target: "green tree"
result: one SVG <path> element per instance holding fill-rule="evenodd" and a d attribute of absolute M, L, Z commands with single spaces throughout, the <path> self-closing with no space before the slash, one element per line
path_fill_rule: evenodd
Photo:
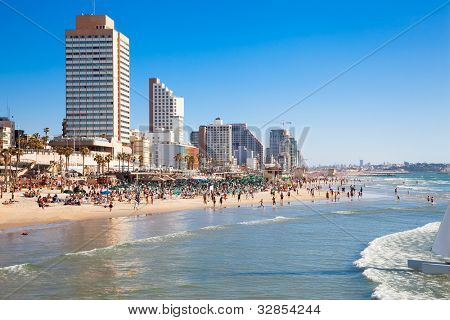
<path fill-rule="evenodd" d="M 74 153 L 74 149 L 71 147 L 65 147 L 64 150 L 64 155 L 66 159 L 66 171 L 70 170 L 69 169 L 69 164 L 70 156 Z"/>
<path fill-rule="evenodd" d="M 82 174 L 84 177 L 85 173 L 85 157 L 90 154 L 90 149 L 87 147 L 81 147 L 80 150 L 80 152 L 82 156 Z"/>

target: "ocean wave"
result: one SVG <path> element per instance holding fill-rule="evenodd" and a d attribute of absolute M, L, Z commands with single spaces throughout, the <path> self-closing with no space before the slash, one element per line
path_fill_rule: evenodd
<path fill-rule="evenodd" d="M 436 259 L 430 250 L 436 233 L 440 224 L 438 221 L 412 230 L 404 231 L 391 234 L 380 237 L 370 242 L 367 248 L 361 252 L 361 258 L 354 262 L 355 266 L 364 269 L 363 275 L 372 281 L 376 282 L 377 286 L 373 292 L 372 297 L 378 299 L 450 299 L 450 282 L 442 279 L 441 276 L 433 276 L 411 271 L 407 266 L 407 260 L 412 258 L 417 259 Z"/>
<path fill-rule="evenodd" d="M 20 264 L 3 267 L 0 267 L 0 277 L 7 276 L 12 274 L 19 275 L 24 275 L 28 274 L 32 271 L 33 265 L 29 263 L 23 263 L 25 264 Z"/>
<path fill-rule="evenodd" d="M 99 248 L 95 248 L 91 250 L 81 251 L 69 253 L 64 254 L 67 256 L 93 256 L 97 254 L 106 252 L 119 250 L 128 248 L 131 246 L 142 244 L 151 243 L 159 243 L 182 238 L 186 238 L 194 235 L 196 233 L 189 231 L 181 231 L 183 232 L 178 232 L 170 234 L 158 236 L 155 236 L 147 238 L 134 240 L 121 243 L 105 247 Z"/>
<path fill-rule="evenodd" d="M 241 222 L 238 224 L 245 225 L 259 225 L 264 224 L 281 223 L 293 220 L 296 220 L 296 218 L 291 217 L 277 216 L 277 217 L 270 219 L 257 220 Z"/>
<path fill-rule="evenodd" d="M 118 251 L 132 247 L 144 244 L 153 243 L 161 243 L 179 239 L 183 239 L 197 235 L 201 232 L 212 231 L 216 231 L 226 229 L 232 225 L 211 225 L 199 229 L 195 231 L 183 231 L 165 235 L 157 236 L 141 239 L 134 240 L 112 245 L 107 247 L 95 248 L 90 250 L 67 253 L 66 252 L 65 256 L 94 256 L 98 254 L 107 253 L 113 251 Z M 295 219 L 281 216 L 279 216 L 272 219 L 249 221 L 238 223 L 238 225 L 253 225 L 262 224 L 279 223 Z"/>
<path fill-rule="evenodd" d="M 357 213 L 356 211 L 346 210 L 337 210 L 339 211 L 335 211 L 332 213 L 346 215 Z"/>
<path fill-rule="evenodd" d="M 400 189 L 404 189 L 414 191 L 443 191 L 443 189 L 437 189 L 436 187 L 428 186 L 430 187 L 412 185 L 402 185 L 397 187 Z"/>
<path fill-rule="evenodd" d="M 222 230 L 227 228 L 227 225 L 211 225 L 213 226 L 209 226 L 201 228 L 200 230 L 207 231 L 209 231 Z"/>

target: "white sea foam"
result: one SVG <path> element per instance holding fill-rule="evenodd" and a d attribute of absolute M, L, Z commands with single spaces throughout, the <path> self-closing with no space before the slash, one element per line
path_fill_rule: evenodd
<path fill-rule="evenodd" d="M 450 279 L 439 276 L 432 276 L 412 271 L 407 268 L 407 260 L 411 258 L 418 259 L 437 259 L 432 254 L 430 250 L 436 232 L 439 226 L 439 222 L 435 222 L 415 229 L 396 233 L 380 237 L 370 242 L 368 247 L 361 252 L 361 258 L 353 263 L 358 267 L 366 269 L 363 273 L 367 278 L 377 283 L 377 286 L 372 295 L 374 298 L 381 299 L 450 299 Z"/>
<path fill-rule="evenodd" d="M 25 264 L 11 265 L 13 266 L 0 267 L 0 277 L 7 275 L 13 274 L 22 275 L 28 274 L 30 271 L 31 264 L 27 263 L 23 263 Z"/>
<path fill-rule="evenodd" d="M 211 225 L 213 226 L 209 226 L 201 228 L 200 230 L 209 231 L 222 230 L 226 228 L 228 226 L 226 225 Z"/>
<path fill-rule="evenodd" d="M 337 214 L 347 215 L 355 213 L 354 211 L 348 210 L 340 210 L 333 212 Z"/>
<path fill-rule="evenodd" d="M 297 219 L 292 217 L 277 216 L 277 217 L 271 219 L 255 220 L 251 221 L 247 221 L 239 223 L 239 224 L 244 225 L 259 225 L 264 224 L 281 223 Z"/>

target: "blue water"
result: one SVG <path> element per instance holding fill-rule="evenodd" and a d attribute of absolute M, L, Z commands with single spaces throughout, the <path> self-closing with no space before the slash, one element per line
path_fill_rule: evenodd
<path fill-rule="evenodd" d="M 446 276 L 425 276 L 406 269 L 406 258 L 429 256 L 429 250 L 450 196 L 450 179 L 448 174 L 430 173 L 418 173 L 391 177 L 364 177 L 358 185 L 366 185 L 364 199 L 350 201 L 343 198 L 338 203 L 320 202 L 294 202 L 275 208 L 240 207 L 215 210 L 204 209 L 158 215 L 98 220 L 34 228 L 27 237 L 20 236 L 17 230 L 0 232 L 0 298 L 19 299 L 369 299 L 373 298 L 388 299 L 450 299 L 450 279 Z M 436 198 L 436 205 L 428 204 L 425 198 L 429 194 Z M 399 188 L 400 201 L 395 199 L 393 192 L 395 185 Z"/>

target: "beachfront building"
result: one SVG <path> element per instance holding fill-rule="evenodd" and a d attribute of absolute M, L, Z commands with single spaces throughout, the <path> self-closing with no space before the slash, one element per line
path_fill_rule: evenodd
<path fill-rule="evenodd" d="M 282 129 L 272 129 L 270 132 L 269 141 L 269 145 L 267 157 L 268 157 L 281 166 L 283 170 L 287 171 L 290 170 L 298 165 L 298 152 L 297 143 L 294 137 L 291 137 L 288 130 Z"/>
<path fill-rule="evenodd" d="M 299 153 L 296 139 L 294 137 L 290 137 L 289 140 L 289 147 L 290 165 L 289 163 L 290 168 L 294 168 L 298 166 L 299 164 Z"/>
<path fill-rule="evenodd" d="M 179 97 L 174 95 L 173 91 L 168 88 L 165 84 L 161 82 L 159 78 L 149 78 L 149 131 L 153 132 L 158 129 L 173 131 L 174 133 L 174 138 L 176 143 L 183 143 L 184 114 L 184 97 Z"/>
<path fill-rule="evenodd" d="M 239 146 L 236 150 L 233 151 L 233 155 L 236 161 L 237 165 L 246 167 L 248 169 L 253 170 L 257 170 L 259 166 L 259 158 L 255 157 L 254 152 L 253 150 L 250 150 L 243 146 Z"/>
<path fill-rule="evenodd" d="M 15 146 L 15 122 L 6 117 L 0 117 L 0 150 L 7 149 Z"/>
<path fill-rule="evenodd" d="M 199 146 L 199 153 L 206 156 L 207 152 L 206 151 L 206 136 L 207 128 L 205 125 L 201 125 L 200 127 L 199 125 L 199 135 L 198 140 Z"/>
<path fill-rule="evenodd" d="M 76 17 L 76 29 L 66 30 L 65 34 L 66 60 L 66 115 L 64 123 L 64 137 L 81 143 L 85 138 L 92 142 L 99 137 L 106 139 L 111 143 L 110 148 L 121 149 L 120 145 L 129 146 L 130 138 L 130 102 L 129 39 L 114 28 L 114 21 L 106 15 L 82 15 Z"/>
<path fill-rule="evenodd" d="M 138 130 L 131 130 L 130 141 L 133 156 L 135 156 L 140 168 L 145 169 L 150 168 L 150 158 L 151 146 L 150 141 L 147 137 L 145 133 Z"/>
<path fill-rule="evenodd" d="M 263 145 L 258 139 L 248 128 L 246 123 L 235 123 L 231 124 L 232 128 L 232 145 L 233 155 L 240 147 L 244 147 L 247 150 L 253 151 L 253 156 L 251 157 L 257 158 L 259 166 L 262 167 L 264 159 L 263 156 Z M 246 165 L 246 160 L 241 161 L 237 160 L 238 165 Z"/>
<path fill-rule="evenodd" d="M 153 132 L 148 132 L 147 131 L 146 136 L 149 140 L 151 144 L 170 143 L 177 143 L 177 142 L 174 131 L 162 128 L 160 129 L 154 129 Z"/>
<path fill-rule="evenodd" d="M 210 160 L 214 166 L 229 166 L 233 164 L 232 141 L 232 126 L 228 124 L 224 124 L 220 118 L 216 118 L 212 124 L 205 126 L 206 134 L 206 152 L 207 156 Z"/>
<path fill-rule="evenodd" d="M 199 146 L 199 131 L 192 131 L 190 134 L 190 143 L 194 146 L 198 148 Z"/>
<path fill-rule="evenodd" d="M 198 148 L 191 145 L 182 144 L 174 143 L 161 143 L 159 144 L 154 144 L 151 146 L 152 168 L 164 170 L 170 170 L 174 169 L 185 170 L 198 170 Z"/>

